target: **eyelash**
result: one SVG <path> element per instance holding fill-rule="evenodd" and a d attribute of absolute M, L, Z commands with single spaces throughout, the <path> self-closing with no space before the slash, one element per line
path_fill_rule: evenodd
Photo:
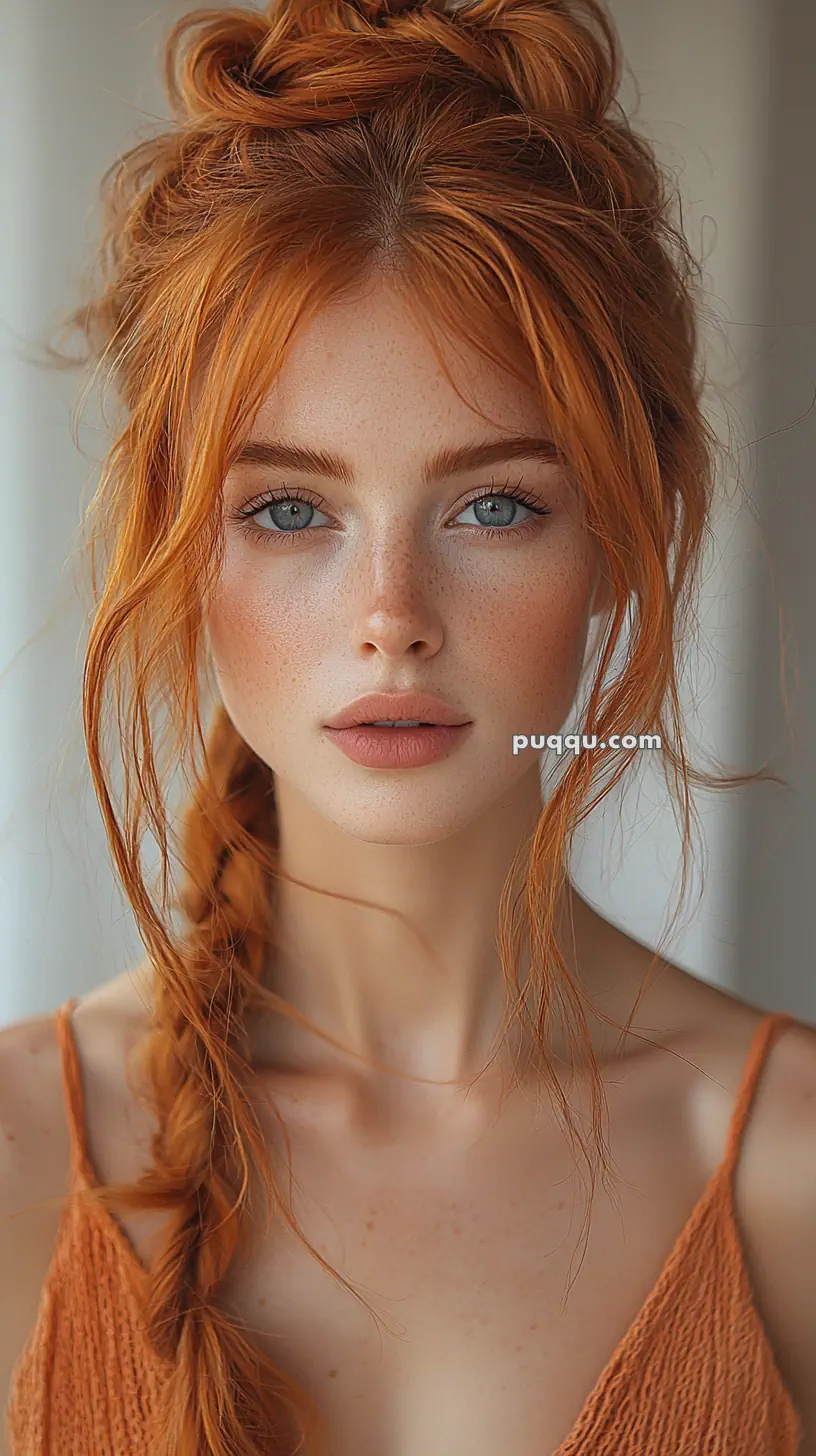
<path fill-rule="evenodd" d="M 247 538 L 267 541 L 274 540 L 276 544 L 284 540 L 306 536 L 309 532 L 323 528 L 308 526 L 294 531 L 268 530 L 252 525 L 252 519 L 269 506 L 286 500 L 305 501 L 321 511 L 325 502 L 308 491 L 300 489 L 294 491 L 285 488 L 253 499 L 240 509 L 231 513 L 230 518 Z M 498 487 L 492 481 L 490 487 L 473 496 L 462 505 L 461 512 L 467 509 L 476 502 L 496 497 L 516 500 L 533 512 L 534 517 L 545 517 L 551 514 L 551 508 L 541 504 L 521 488 L 523 478 L 513 486 L 508 483 Z M 509 535 L 524 536 L 537 529 L 537 520 L 529 518 L 519 525 L 488 527 L 467 525 L 466 529 L 482 537 L 502 538 Z"/>

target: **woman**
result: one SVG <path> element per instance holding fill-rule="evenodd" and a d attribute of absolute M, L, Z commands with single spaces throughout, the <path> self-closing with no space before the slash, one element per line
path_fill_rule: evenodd
<path fill-rule="evenodd" d="M 690 783 L 677 700 L 675 641 L 690 609 L 709 514 L 715 447 L 698 401 L 693 269 L 653 155 L 613 105 L 621 67 L 615 34 L 596 1 L 494 0 L 389 13 L 369 0 L 278 3 L 265 10 L 192 13 L 167 42 L 174 129 L 136 148 L 109 173 L 103 285 L 78 314 L 93 361 L 108 360 L 125 412 L 93 510 L 94 539 L 111 549 L 86 656 L 83 711 L 89 758 L 114 857 L 148 951 L 144 965 L 46 1018 L 4 1032 L 5 1211 L 48 1205 L 48 1226 L 11 1220 L 3 1267 L 15 1364 L 7 1419 L 12 1453 L 312 1453 L 433 1456 L 596 1453 L 779 1456 L 816 1449 L 815 1030 L 707 987 L 613 927 L 578 895 L 568 874 L 571 837 L 585 810 L 636 764 L 640 735 L 656 735 L 688 828 Z M 104 740 L 106 690 L 114 684 L 128 791 L 118 813 Z M 182 890 L 151 892 L 139 856 L 149 824 L 168 877 L 179 854 Z M 589 745 L 564 757 L 545 746 L 578 705 Z M 66 1104 L 60 1182 L 44 1184 L 42 1147 Z M 168 781 L 183 770 L 183 835 L 172 837 Z M 626 628 L 624 665 L 609 666 Z"/>

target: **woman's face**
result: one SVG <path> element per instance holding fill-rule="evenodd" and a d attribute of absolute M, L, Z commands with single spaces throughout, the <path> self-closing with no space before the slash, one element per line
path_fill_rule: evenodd
<path fill-rule="evenodd" d="M 539 794 L 540 754 L 529 749 L 513 755 L 513 735 L 558 732 L 570 712 L 579 681 L 592 611 L 599 609 L 600 557 L 556 464 L 529 454 L 425 480 L 423 471 L 437 453 L 519 435 L 548 436 L 539 404 L 512 379 L 457 342 L 446 353 L 463 394 L 502 428 L 491 427 L 452 390 L 427 339 L 384 282 L 353 301 L 334 305 L 301 331 L 249 434 L 251 442 L 277 442 L 343 459 L 346 478 L 254 462 L 235 464 L 224 482 L 227 552 L 207 620 L 212 661 L 225 707 L 238 731 L 274 772 L 290 803 L 299 798 L 348 835 L 373 843 L 420 844 L 447 838 L 495 808 Z M 327 720 L 365 692 L 409 689 L 428 690 L 449 702 L 473 727 L 450 757 L 423 767 L 399 770 L 365 767 L 348 759 L 324 729 Z M 291 503 L 263 508 L 246 523 L 257 534 L 245 535 L 234 513 L 278 490 L 286 492 Z M 489 494 L 517 488 L 546 515 Z M 473 497 L 491 496 L 476 509 Z"/>

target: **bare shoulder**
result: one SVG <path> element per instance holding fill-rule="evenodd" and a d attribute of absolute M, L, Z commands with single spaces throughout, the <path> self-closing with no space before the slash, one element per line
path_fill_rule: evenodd
<path fill-rule="evenodd" d="M 740 1151 L 734 1185 L 735 1209 L 754 1302 L 779 1368 L 805 1429 L 799 1456 L 816 1456 L 816 1215 L 816 1027 L 798 1019 L 779 1030 L 764 1060 Z M 658 981 L 644 1018 L 651 1026 L 681 1027 L 682 1050 L 704 1075 L 695 1081 L 696 1124 L 708 1150 L 708 1167 L 716 1167 L 756 1031 L 767 1012 L 671 966 Z"/>
<path fill-rule="evenodd" d="M 816 1205 L 816 1027 L 799 1019 L 780 1028 L 763 1062 L 741 1148 L 734 1183 L 734 1205 L 754 1302 L 780 1371 L 806 1430 L 799 1456 L 816 1456 Z M 690 1064 L 691 1076 L 676 1083 L 688 1103 L 690 1120 L 703 1165 L 712 1173 L 722 1158 L 729 1124 L 757 1030 L 767 1011 L 696 977 L 671 963 L 662 962 L 633 1016 L 632 1027 L 660 1045 L 677 1052 Z M 623 1025 L 652 958 L 652 951 L 617 930 L 605 933 L 608 949 L 627 970 L 621 981 L 627 989 L 616 1019 Z M 646 1058 L 645 1066 L 659 1066 L 658 1076 L 669 1076 L 670 1061 Z"/>
<path fill-rule="evenodd" d="M 6 1216 L 34 1201 L 38 1202 L 57 1196 L 61 1190 L 59 1169 L 67 1173 L 69 1157 L 69 1138 L 63 1103 L 61 1066 L 54 1014 L 44 1014 L 5 1026 L 0 1031 L 0 1165 L 2 1171 L 2 1213 Z M 4 1249 L 19 1221 L 7 1222 L 4 1216 Z"/>
<path fill-rule="evenodd" d="M 33 1325 L 64 1205 L 70 1162 L 70 1143 L 63 1103 L 61 1068 L 53 1015 L 41 1015 L 0 1028 L 0 1309 L 0 1398 L 4 1410 L 9 1398 L 11 1373 Z"/>
<path fill-rule="evenodd" d="M 800 1021 L 780 1033 L 764 1068 L 757 1094 L 756 1110 L 747 1132 L 735 1189 L 746 1256 L 757 1305 L 777 1355 L 779 1366 L 806 1430 L 800 1456 L 816 1456 L 816 1184 L 816 1028 Z"/>
<path fill-rule="evenodd" d="M 667 1021 L 681 1027 L 687 1044 L 699 1049 L 701 1070 L 720 1077 L 731 1101 L 741 1084 L 756 1031 L 769 1012 L 672 966 L 665 1002 Z M 816 1136 L 816 1026 L 795 1018 L 779 1030 L 765 1059 L 752 1112 L 750 1132 L 756 1142 L 767 1140 L 780 1147 L 791 1147 L 798 1140 Z"/>
<path fill-rule="evenodd" d="M 763 1062 L 741 1148 L 734 1183 L 735 1209 L 754 1301 L 780 1370 L 806 1431 L 799 1456 L 816 1456 L 816 1219 L 816 1027 L 798 1019 L 779 1030 Z M 681 973 L 671 978 L 672 992 L 689 1013 L 693 1061 L 707 1074 L 697 1088 L 702 1122 L 711 1130 L 712 1147 L 722 1144 L 726 1123 L 743 1078 L 756 1029 L 768 1012 Z"/>
<path fill-rule="evenodd" d="M 55 1013 L 24 1019 L 0 1029 L 0 1410 L 5 1411 L 10 1395 L 11 1375 L 35 1324 L 66 1201 L 70 1169 L 70 1136 Z M 146 1021 L 140 965 L 77 999 L 72 1018 L 72 1031 L 78 1054 L 86 1118 L 94 1128 L 109 1121 L 112 1136 L 122 1138 L 122 1118 L 129 1114 L 122 1082 L 122 1070 L 128 1046 L 138 1040 Z M 4 1421 L 0 1417 L 0 1456 L 4 1456 Z"/>

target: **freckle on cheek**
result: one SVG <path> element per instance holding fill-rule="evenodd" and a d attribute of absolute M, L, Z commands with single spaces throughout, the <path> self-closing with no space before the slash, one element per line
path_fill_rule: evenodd
<path fill-rule="evenodd" d="M 586 594 L 575 592 L 575 583 L 565 582 L 563 590 L 554 592 L 544 601 L 540 597 L 519 602 L 514 613 L 514 636 L 525 659 L 530 660 L 539 674 L 542 690 L 558 690 L 577 677 L 583 662 L 586 621 Z"/>

